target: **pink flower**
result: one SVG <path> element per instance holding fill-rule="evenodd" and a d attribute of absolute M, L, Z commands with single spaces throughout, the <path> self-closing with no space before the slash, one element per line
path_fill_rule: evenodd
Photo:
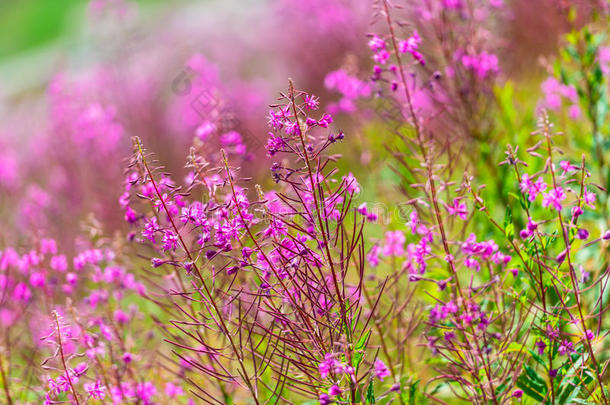
<path fill-rule="evenodd" d="M 172 251 L 176 249 L 178 245 L 178 236 L 171 231 L 170 230 L 166 230 L 163 237 L 163 249 L 166 251 L 172 250 Z"/>
<path fill-rule="evenodd" d="M 539 226 L 531 219 L 533 218 L 529 217 L 526 229 L 521 230 L 520 235 L 522 239 L 525 239 L 532 235 L 537 228 Z"/>
<path fill-rule="evenodd" d="M 578 170 L 578 168 L 577 167 L 572 165 L 569 161 L 565 160 L 560 162 L 560 167 L 563 169 L 564 173 L 562 174 L 570 173 Z"/>
<path fill-rule="evenodd" d="M 153 243 L 156 243 L 155 237 L 155 233 L 160 229 L 157 223 L 157 221 L 156 217 L 153 217 L 145 224 L 144 229 L 142 232 L 142 236 L 143 236 L 148 239 Z"/>
<path fill-rule="evenodd" d="M 313 95 L 306 95 L 305 98 L 305 104 L 308 109 L 312 110 L 316 110 L 319 106 L 319 98 Z"/>
<path fill-rule="evenodd" d="M 454 216 L 458 216 L 461 220 L 466 220 L 468 214 L 467 207 L 465 203 L 461 203 L 459 198 L 455 198 L 453 202 L 453 205 L 451 206 L 446 205 L 446 208 L 449 214 Z"/>
<path fill-rule="evenodd" d="M 236 131 L 230 131 L 226 133 L 225 133 L 220 136 L 220 143 L 221 145 L 226 147 L 227 146 L 236 145 L 242 143 L 242 138 L 240 134 Z"/>
<path fill-rule="evenodd" d="M 42 287 L 44 286 L 46 281 L 45 276 L 42 272 L 31 272 L 29 282 L 32 287 Z"/>
<path fill-rule="evenodd" d="M 573 343 L 567 340 L 563 340 L 559 346 L 558 349 L 559 354 L 563 355 L 570 354 L 574 352 Z"/>
<path fill-rule="evenodd" d="M 529 195 L 528 201 L 534 201 L 538 194 L 542 193 L 548 187 L 544 181 L 540 176 L 534 183 L 528 174 L 523 174 L 520 185 L 521 190 L 523 194 Z"/>
<path fill-rule="evenodd" d="M 380 50 L 380 51 L 376 53 L 373 57 L 373 58 L 375 62 L 383 65 L 384 64 L 390 59 L 390 54 L 388 51 L 384 50 Z"/>
<path fill-rule="evenodd" d="M 390 231 L 385 233 L 385 244 L 382 252 L 384 256 L 403 256 L 404 252 L 405 234 L 401 231 Z"/>
<path fill-rule="evenodd" d="M 351 194 L 358 193 L 360 192 L 360 188 L 356 178 L 355 178 L 351 172 L 348 175 L 343 177 L 342 179 L 345 183 L 346 187 L 346 190 Z"/>
<path fill-rule="evenodd" d="M 419 222 L 417 210 L 416 212 L 415 210 L 411 212 L 409 216 L 409 220 L 406 225 L 411 229 L 412 234 L 416 233 Z"/>
<path fill-rule="evenodd" d="M 40 243 L 40 252 L 43 254 L 57 254 L 57 244 L 55 240 L 53 239 L 42 239 Z"/>
<path fill-rule="evenodd" d="M 358 213 L 364 216 L 368 215 L 367 203 L 365 202 L 361 204 L 356 210 Z"/>
<path fill-rule="evenodd" d="M 577 206 L 576 206 L 572 208 L 571 212 L 574 219 L 576 219 L 581 215 L 584 213 L 584 212 L 581 207 Z"/>
<path fill-rule="evenodd" d="M 376 35 L 374 35 L 369 41 L 368 43 L 369 47 L 373 52 L 378 52 L 379 50 L 383 50 L 386 49 L 386 44 L 384 40 L 380 38 Z"/>
<path fill-rule="evenodd" d="M 327 74 L 324 80 L 325 87 L 331 90 L 335 90 L 343 96 L 338 102 L 329 104 L 328 108 L 331 113 L 335 113 L 340 111 L 350 113 L 356 111 L 356 101 L 361 98 L 369 97 L 372 91 L 369 83 L 349 74 L 344 69 L 340 69 Z M 331 138 L 332 142 L 343 138 L 343 133 Z"/>
<path fill-rule="evenodd" d="M 177 396 L 184 395 L 184 390 L 178 385 L 174 385 L 173 383 L 169 382 L 165 384 L 165 392 L 168 397 L 173 398 Z"/>
<path fill-rule="evenodd" d="M 386 377 L 390 375 L 390 371 L 383 361 L 379 359 L 377 359 L 374 363 L 374 373 L 377 378 L 381 381 Z"/>
<path fill-rule="evenodd" d="M 65 256 L 63 255 L 59 255 L 57 256 L 53 256 L 50 261 L 50 267 L 54 270 L 58 271 L 59 272 L 63 272 L 67 270 L 67 261 Z"/>
<path fill-rule="evenodd" d="M 541 340 L 538 340 L 535 344 L 538 354 L 541 355 L 544 353 L 546 346 L 547 346 L 545 342 Z"/>
<path fill-rule="evenodd" d="M 30 300 L 32 294 L 30 290 L 25 283 L 21 282 L 15 286 L 15 288 L 13 292 L 13 298 L 16 300 L 26 302 Z"/>
<path fill-rule="evenodd" d="M 583 228 L 579 228 L 576 235 L 578 239 L 584 240 L 588 238 L 589 236 L 589 231 Z"/>
<path fill-rule="evenodd" d="M 328 395 L 332 396 L 336 396 L 341 394 L 342 390 L 335 384 L 333 384 L 329 390 L 328 393 Z"/>
<path fill-rule="evenodd" d="M 519 389 L 518 389 L 514 391 L 513 392 L 511 396 L 515 398 L 522 398 L 523 394 L 523 391 Z"/>
<path fill-rule="evenodd" d="M 104 400 L 105 396 L 106 387 L 102 385 L 101 381 L 99 380 L 98 380 L 94 383 L 87 383 L 83 385 L 85 391 L 89 394 L 91 398 L 99 400 Z"/>
<path fill-rule="evenodd" d="M 368 262 L 373 268 L 378 266 L 380 261 L 379 260 L 379 253 L 380 249 L 378 245 L 374 245 L 367 256 L 367 260 Z"/>
<path fill-rule="evenodd" d="M 401 53 L 408 53 L 412 55 L 414 59 L 423 65 L 426 64 L 422 54 L 418 50 L 419 43 L 421 42 L 421 39 L 416 30 L 414 30 L 412 36 L 405 40 L 400 42 L 398 48 Z"/>
<path fill-rule="evenodd" d="M 129 322 L 129 316 L 123 311 L 119 309 L 117 309 L 114 313 L 114 318 L 117 323 L 121 324 L 125 324 Z"/>
<path fill-rule="evenodd" d="M 583 197 L 584 203 L 592 209 L 596 209 L 595 208 L 596 195 L 592 191 L 588 191 L 586 187 L 583 194 Z"/>
<path fill-rule="evenodd" d="M 209 135 L 213 133 L 216 129 L 216 126 L 212 123 L 208 121 L 207 121 L 202 124 L 196 129 L 196 136 L 203 141 L 207 139 Z"/>
<path fill-rule="evenodd" d="M 150 382 L 139 383 L 136 387 L 136 396 L 141 399 L 143 403 L 147 405 L 151 405 L 151 398 L 155 395 L 157 391 L 154 385 Z"/>
<path fill-rule="evenodd" d="M 131 363 L 133 360 L 133 355 L 131 353 L 127 352 L 125 352 L 122 356 L 122 358 L 123 362 L 127 363 Z"/>
<path fill-rule="evenodd" d="M 566 195 L 564 191 L 560 186 L 556 188 L 551 190 L 547 193 L 543 193 L 543 197 L 542 206 L 547 207 L 551 206 L 559 212 L 562 208 L 562 201 L 566 200 Z"/>
<path fill-rule="evenodd" d="M 496 55 L 485 52 L 481 52 L 483 53 L 473 55 L 463 54 L 461 58 L 461 63 L 466 69 L 471 70 L 475 72 L 479 78 L 483 79 L 492 74 L 498 73 L 499 71 L 498 59 Z"/>
<path fill-rule="evenodd" d="M 323 361 L 318 364 L 318 370 L 320 374 L 320 378 L 323 379 L 327 378 L 331 372 L 337 374 L 343 373 L 345 368 L 343 364 L 335 358 L 336 355 L 332 353 L 327 353 Z"/>
<path fill-rule="evenodd" d="M 576 120 L 580 118 L 581 114 L 581 110 L 579 105 L 575 104 L 572 104 L 568 109 L 568 115 L 571 119 Z"/>

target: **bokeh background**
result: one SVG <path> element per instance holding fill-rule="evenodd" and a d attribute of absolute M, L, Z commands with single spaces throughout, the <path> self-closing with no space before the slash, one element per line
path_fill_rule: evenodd
<path fill-rule="evenodd" d="M 207 113 L 199 101 L 211 96 L 238 118 L 239 131 L 252 149 L 242 163 L 258 182 L 270 182 L 267 164 L 262 159 L 268 106 L 291 77 L 298 86 L 320 96 L 323 106 L 334 102 L 338 123 L 352 137 L 345 164 L 357 174 L 374 173 L 389 181 L 372 187 L 360 198 L 384 203 L 392 187 L 393 172 L 383 163 L 386 140 L 370 118 L 360 123 L 346 113 L 361 96 L 333 86 L 332 73 L 340 70 L 357 81 L 368 82 L 372 61 L 366 45 L 368 33 L 375 31 L 370 0 L 254 1 L 121 1 L 117 0 L 65 1 L 5 0 L 0 5 L 0 78 L 0 172 L 2 237 L 7 244 L 17 244 L 32 232 L 69 240 L 84 223 L 95 221 L 109 234 L 122 226 L 122 213 L 117 209 L 124 163 L 131 151 L 130 137 L 137 135 L 171 173 L 184 174 L 184 157 Z M 587 22 L 599 4 L 592 2 L 515 0 L 501 3 L 501 13 L 481 17 L 489 23 L 502 72 L 491 88 L 510 84 L 514 101 L 531 113 L 517 118 L 523 123 L 532 125 L 536 106 L 541 95 L 540 83 L 547 77 L 564 33 Z M 426 34 L 435 29 L 422 18 L 409 18 L 410 23 Z M 418 17 L 417 2 L 413 2 L 413 14 L 405 17 Z M 363 112 L 362 117 L 375 117 L 375 111 Z M 575 18 L 569 15 L 574 6 L 579 10 Z M 375 99 L 372 90 L 361 98 Z M 503 135 L 492 131 L 487 138 Z M 370 176 L 360 176 L 364 185 Z"/>

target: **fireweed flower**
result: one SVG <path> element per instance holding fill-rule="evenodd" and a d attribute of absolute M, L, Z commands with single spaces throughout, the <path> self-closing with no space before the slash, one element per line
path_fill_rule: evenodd
<path fill-rule="evenodd" d="M 178 236 L 176 235 L 171 231 L 168 230 L 164 232 L 163 241 L 163 249 L 167 251 L 170 250 L 174 250 L 177 248 L 178 242 Z"/>
<path fill-rule="evenodd" d="M 479 78 L 483 79 L 491 75 L 499 73 L 498 57 L 494 54 L 483 51 L 479 54 L 470 55 L 465 53 L 458 58 L 462 64 L 466 69 L 474 71 Z"/>
<path fill-rule="evenodd" d="M 376 378 L 377 378 L 381 381 L 383 381 L 385 377 L 389 376 L 390 375 L 390 371 L 383 361 L 382 361 L 378 359 L 374 362 L 374 371 Z"/>
<path fill-rule="evenodd" d="M 533 221 L 531 217 L 528 220 L 527 227 L 524 229 L 520 231 L 520 236 L 522 239 L 526 239 L 533 235 L 536 230 L 537 230 L 538 226 L 538 224 Z"/>
<path fill-rule="evenodd" d="M 178 396 L 184 395 L 184 390 L 178 385 L 173 384 L 172 382 L 168 382 L 165 386 L 165 394 L 170 398 L 174 398 Z"/>
<path fill-rule="evenodd" d="M 152 217 L 146 224 L 143 231 L 142 232 L 142 236 L 143 236 L 148 239 L 153 243 L 156 243 L 155 234 L 160 229 L 158 225 L 157 226 L 157 221 L 156 217 Z"/>
<path fill-rule="evenodd" d="M 561 211 L 562 207 L 562 202 L 567 198 L 565 193 L 562 187 L 558 187 L 551 190 L 547 193 L 543 193 L 543 197 L 542 204 L 543 207 L 547 207 L 552 206 L 556 211 Z"/>
<path fill-rule="evenodd" d="M 583 195 L 583 199 L 584 203 L 592 209 L 596 209 L 595 208 L 596 195 L 592 192 L 588 190 L 585 188 Z"/>
<path fill-rule="evenodd" d="M 329 394 L 323 393 L 319 395 L 319 404 L 322 405 L 328 405 L 332 403 L 333 401 L 330 399 Z"/>
<path fill-rule="evenodd" d="M 569 116 L 573 119 L 579 119 L 581 112 L 578 103 L 578 94 L 576 89 L 574 86 L 561 84 L 555 77 L 548 77 L 541 85 L 542 92 L 544 93 L 544 97 L 540 103 L 540 107 L 555 111 L 559 111 L 564 101 L 565 101 L 571 104 L 568 109 Z"/>
<path fill-rule="evenodd" d="M 541 355 L 544 353 L 546 346 L 547 346 L 545 342 L 541 340 L 537 340 L 535 344 L 538 354 Z"/>
<path fill-rule="evenodd" d="M 561 167 L 563 171 L 562 175 L 565 175 L 574 172 L 578 170 L 578 167 L 572 165 L 569 161 L 565 160 L 560 162 L 560 167 Z"/>
<path fill-rule="evenodd" d="M 421 44 L 421 39 L 417 31 L 413 31 L 412 36 L 407 39 L 400 42 L 398 48 L 401 53 L 409 53 L 417 61 L 423 65 L 426 63 L 423 56 L 418 50 L 420 42 Z"/>
<path fill-rule="evenodd" d="M 588 239 L 589 235 L 589 231 L 584 228 L 579 228 L 576 234 L 577 238 L 583 240 L 584 240 Z"/>
<path fill-rule="evenodd" d="M 385 233 L 385 243 L 383 247 L 382 254 L 387 257 L 394 256 L 403 256 L 404 252 L 405 234 L 401 231 L 390 231 Z"/>
<path fill-rule="evenodd" d="M 98 380 L 94 383 L 84 384 L 83 386 L 85 390 L 90 396 L 91 398 L 99 400 L 103 400 L 105 398 L 106 394 L 106 387 L 102 385 L 101 381 L 99 380 Z"/>
<path fill-rule="evenodd" d="M 336 359 L 336 354 L 331 353 L 327 353 L 323 361 L 318 364 L 318 371 L 322 380 L 328 378 L 331 373 L 338 374 L 342 374 L 345 370 L 345 365 Z"/>
<path fill-rule="evenodd" d="M 454 216 L 458 216 L 460 219 L 465 220 L 467 219 L 468 213 L 466 204 L 462 202 L 460 202 L 460 199 L 456 198 L 451 206 L 447 205 L 446 204 L 446 208 L 449 214 Z"/>
<path fill-rule="evenodd" d="M 532 181 L 528 174 L 524 174 L 521 179 L 520 187 L 522 192 L 527 195 L 530 201 L 534 201 L 538 195 L 546 190 L 547 186 L 542 177 L 538 177 L 537 181 Z"/>
<path fill-rule="evenodd" d="M 563 340 L 559 345 L 558 349 L 558 353 L 562 355 L 570 354 L 574 352 L 574 350 L 572 342 L 565 340 Z"/>
<path fill-rule="evenodd" d="M 339 386 L 338 386 L 335 384 L 333 384 L 328 391 L 328 395 L 333 396 L 341 395 L 342 391 Z"/>
<path fill-rule="evenodd" d="M 371 249 L 367 255 L 367 260 L 368 262 L 373 268 L 378 266 L 380 262 L 379 256 L 381 248 L 377 245 L 374 245 Z"/>
<path fill-rule="evenodd" d="M 45 403 L 108 398 L 109 402 L 159 403 L 186 394 L 175 378 L 207 382 L 195 392 L 215 400 L 220 392 L 242 398 L 246 389 L 257 403 L 267 396 L 262 381 L 278 380 L 276 398 L 283 398 L 287 389 L 322 403 L 353 402 L 364 393 L 400 392 L 400 385 L 381 385 L 392 367 L 377 359 L 371 364 L 371 349 L 382 343 L 391 350 L 387 361 L 408 367 L 403 348 L 422 337 L 436 357 L 433 381 L 452 384 L 471 403 L 503 403 L 535 391 L 515 389 L 515 377 L 525 384 L 522 366 L 531 362 L 528 351 L 502 350 L 514 342 L 543 354 L 548 344 L 564 355 L 581 356 L 583 376 L 598 374 L 590 340 L 594 340 L 595 316 L 602 311 L 566 277 L 573 268 L 558 269 L 553 260 L 570 257 L 576 262 L 589 244 L 572 244 L 571 237 L 588 239 L 587 218 L 577 223 L 584 206 L 595 208 L 595 195 L 586 188 L 568 220 L 556 228 L 555 214 L 526 204 L 517 219 L 529 218 L 519 241 L 512 238 L 512 216 L 508 209 L 503 227 L 484 229 L 478 218 L 496 218 L 493 201 L 485 201 L 465 182 L 454 192 L 453 168 L 461 169 L 437 141 L 435 124 L 424 111 L 436 105 L 469 124 L 481 110 L 472 102 L 472 116 L 460 116 L 461 104 L 442 83 L 451 80 L 467 103 L 489 90 L 499 69 L 498 57 L 480 45 L 490 39 L 478 29 L 488 10 L 477 2 L 447 0 L 437 7 L 460 45 L 460 27 L 451 21 L 457 17 L 468 24 L 469 46 L 445 48 L 448 66 L 423 79 L 418 75 L 424 60 L 421 39 L 415 30 L 406 40 L 382 35 L 373 37 L 368 45 L 374 53 L 373 84 L 388 87 L 374 92 L 403 107 L 395 120 L 412 127 L 403 138 L 414 161 L 413 184 L 401 184 L 413 209 L 404 229 L 386 233 L 385 240 L 367 250 L 366 222 L 375 217 L 364 204 L 354 209 L 351 195 L 361 190 L 352 173 L 341 173 L 328 149 L 340 147 L 344 134 L 334 128 L 333 115 L 315 112 L 320 108 L 318 97 L 290 88 L 268 114 L 271 131 L 266 146 L 276 190 L 269 192 L 246 186 L 237 166 L 246 154 L 245 135 L 208 116 L 190 114 L 189 127 L 195 143 L 187 161 L 188 176 L 183 182 L 172 181 L 137 142 L 119 203 L 130 231 L 128 247 L 116 257 L 95 245 L 107 243 L 96 236 L 90 247 L 69 258 L 52 240 L 43 239 L 22 256 L 8 249 L 0 254 L 1 324 L 9 329 L 15 322 L 36 325 L 28 310 L 52 306 L 70 296 L 65 312 L 76 315 L 71 326 L 61 321 L 44 343 L 53 346 Z M 153 374 L 146 363 L 126 352 L 147 339 L 129 336 L 142 325 L 138 309 L 141 298 L 156 303 L 173 319 L 169 325 L 154 319 L 179 357 L 169 375 Z M 111 134 L 97 146 L 106 153 L 115 150 L 116 137 L 122 132 L 113 106 L 105 102 L 91 102 L 76 108 L 75 126 L 64 118 L 69 105 L 54 106 L 53 122 L 71 134 Z M 548 191 L 542 175 L 516 177 L 515 184 L 531 202 L 543 193 L 543 205 L 561 211 L 568 182 L 579 183 L 578 168 L 563 160 L 557 188 Z M 355 112 L 355 102 L 372 94 L 374 86 L 344 72 L 329 74 L 329 88 L 342 94 L 336 110 Z M 197 73 L 193 90 L 209 89 L 214 102 L 219 101 L 202 58 L 192 58 L 187 65 Z M 540 339 L 519 331 L 524 325 L 545 333 L 540 319 L 566 320 L 568 314 L 574 322 L 566 327 L 561 320 Z M 154 266 L 146 270 L 154 293 L 149 295 L 137 275 L 126 270 L 137 267 L 141 256 Z M 577 94 L 571 86 L 554 86 L 561 97 L 570 101 L 570 116 L 578 115 Z M 558 359 L 541 360 L 551 376 L 571 374 Z M 583 280 L 595 286 L 604 277 L 575 263 Z M 422 3 L 416 11 L 435 27 L 438 15 Z M 472 195 L 474 226 L 450 217 L 468 218 L 467 191 Z M 522 277 L 505 278 L 511 253 Z M 223 150 L 202 151 L 202 140 L 208 147 L 215 134 Z M 592 386 L 583 391 L 594 400 L 605 392 Z M 397 266 L 390 270 L 381 265 L 380 254 Z M 119 377 L 105 369 L 106 365 L 120 365 Z M 526 309 L 514 297 L 522 294 L 531 305 Z M 431 88 L 425 93 L 414 88 L 419 80 Z M 561 296 L 548 301 L 543 297 L 550 291 Z M 391 27 L 389 2 L 382 1 Z M 573 305 L 582 305 L 581 322 Z M 61 98 L 56 84 L 50 96 Z M 421 281 L 418 292 L 408 281 Z M 520 176 L 518 158 L 511 161 Z M 557 230 L 572 233 L 555 238 Z M 418 63 L 401 63 L 401 56 Z M 474 123 L 468 135 L 481 128 Z M 439 290 L 425 297 L 429 287 Z M 326 14 L 332 3 L 323 2 Z M 420 390 L 412 384 L 415 398 Z"/>
<path fill-rule="evenodd" d="M 343 180 L 346 184 L 346 188 L 348 192 L 353 194 L 355 193 L 359 193 L 360 191 L 360 187 L 358 183 L 356 178 L 353 176 L 351 172 L 348 175 L 343 177 Z"/>
<path fill-rule="evenodd" d="M 338 69 L 327 74 L 324 80 L 325 87 L 329 90 L 335 90 L 340 94 L 341 98 L 336 102 L 328 105 L 328 109 L 330 113 L 336 113 L 340 112 L 349 113 L 354 113 L 357 109 L 356 105 L 359 100 L 371 97 L 372 91 L 370 83 L 360 80 L 358 77 L 351 75 L 343 69 Z M 332 141 L 343 139 L 342 136 L 332 134 Z"/>
<path fill-rule="evenodd" d="M 152 259 L 156 273 L 174 267 L 180 277 L 189 277 L 188 285 L 196 286 L 209 305 L 210 319 L 219 319 L 215 326 L 205 319 L 200 322 L 215 330 L 225 343 L 223 352 L 231 358 L 246 356 L 235 341 L 244 337 L 229 331 L 244 328 L 279 349 L 281 342 L 273 340 L 267 332 L 280 325 L 288 331 L 282 339 L 295 349 L 288 357 L 288 367 L 295 370 L 325 347 L 324 336 L 332 336 L 333 341 L 347 343 L 333 346 L 334 352 L 324 354 L 324 359 L 307 367 L 317 367 L 320 380 L 332 378 L 340 391 L 356 395 L 356 368 L 350 365 L 354 355 L 354 345 L 361 326 L 354 332 L 339 325 L 352 325 L 353 315 L 362 300 L 361 286 L 348 284 L 344 276 L 346 259 L 364 248 L 361 227 L 374 216 L 364 206 L 359 209 L 351 207 L 352 195 L 360 191 L 360 186 L 352 173 L 339 175 L 324 151 L 345 137 L 341 131 L 331 139 L 333 116 L 315 112 L 319 107 L 316 97 L 291 89 L 269 113 L 270 134 L 267 143 L 267 154 L 279 160 L 272 165 L 272 174 L 278 190 L 266 193 L 256 186 L 257 200 L 250 200 L 253 193 L 244 188 L 229 154 L 223 153 L 222 170 L 207 168 L 203 157 L 189 157 L 193 175 L 188 179 L 190 190 L 200 188 L 211 198 L 203 203 L 190 202 L 188 193 L 166 176 L 159 176 L 138 139 L 134 141 L 135 154 L 127 176 L 132 184 L 125 202 L 144 221 L 137 221 L 144 229 L 140 242 L 150 246 L 157 257 Z M 189 333 L 173 339 L 181 348 L 185 339 L 207 351 L 219 351 L 197 333 Z M 243 370 L 237 378 L 255 395 L 252 371 L 237 363 Z M 345 233 L 344 220 L 352 217 L 350 210 L 359 219 L 353 234 Z M 198 369 L 213 376 L 214 366 L 194 360 Z M 240 291 L 228 286 L 235 282 L 241 283 L 248 280 Z M 265 297 L 265 310 L 254 300 L 255 296 Z M 352 260 L 349 268 L 369 265 Z M 200 321 L 190 320 L 188 328 L 196 328 Z M 266 320 L 252 318 L 259 310 Z M 190 313 L 188 301 L 184 301 L 184 313 Z M 162 236 L 162 244 L 156 245 L 156 235 Z M 212 285 L 222 296 L 205 287 Z M 275 350 L 262 355 L 276 357 Z"/>

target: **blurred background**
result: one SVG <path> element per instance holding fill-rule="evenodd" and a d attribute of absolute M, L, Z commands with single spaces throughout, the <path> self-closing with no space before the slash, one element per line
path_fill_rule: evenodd
<path fill-rule="evenodd" d="M 360 120 L 351 114 L 360 98 L 375 99 L 375 92 L 368 85 L 372 63 L 367 45 L 367 34 L 375 31 L 372 1 L 324 0 L 257 0 L 179 1 L 67 0 L 57 1 L 5 0 L 0 3 L 0 117 L 0 225 L 4 244 L 18 244 L 26 235 L 43 234 L 68 240 L 87 221 L 102 224 L 108 234 L 124 225 L 119 204 L 125 160 L 131 154 L 131 136 L 138 136 L 177 180 L 186 175 L 185 156 L 196 137 L 203 141 L 206 125 L 218 109 L 231 116 L 232 123 L 248 149 L 239 162 L 259 182 L 269 182 L 268 169 L 270 162 L 263 160 L 268 106 L 292 77 L 300 88 L 320 96 L 322 104 L 334 113 L 337 125 L 349 134 L 350 145 L 344 165 L 359 174 L 378 172 L 382 179 L 391 180 L 394 174 L 383 162 L 386 139 L 375 124 L 375 112 L 361 108 Z M 493 14 L 476 17 L 493 28 L 493 43 L 502 72 L 489 88 L 511 80 L 518 83 L 518 92 L 531 94 L 522 102 L 534 109 L 541 80 L 549 73 L 546 61 L 556 53 L 561 33 L 588 20 L 592 2 L 515 0 L 510 2 L 495 1 Z M 405 1 L 408 23 L 432 37 L 434 28 L 427 20 L 419 2 Z M 390 181 L 370 189 L 362 198 L 376 201 L 392 187 Z M 581 7 L 576 20 L 568 18 L 569 7 Z M 354 95 L 354 87 L 367 90 Z M 339 86 L 349 78 L 351 86 Z M 364 176 L 360 181 L 366 186 L 368 176 Z"/>

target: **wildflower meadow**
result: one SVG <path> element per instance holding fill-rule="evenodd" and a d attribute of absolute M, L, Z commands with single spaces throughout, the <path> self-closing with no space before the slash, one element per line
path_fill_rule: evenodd
<path fill-rule="evenodd" d="M 156 0 L 25 0 L 0 3 L 0 183 L 0 404 L 321 404 L 604 404 L 610 405 L 610 6 L 607 0 Z"/>

